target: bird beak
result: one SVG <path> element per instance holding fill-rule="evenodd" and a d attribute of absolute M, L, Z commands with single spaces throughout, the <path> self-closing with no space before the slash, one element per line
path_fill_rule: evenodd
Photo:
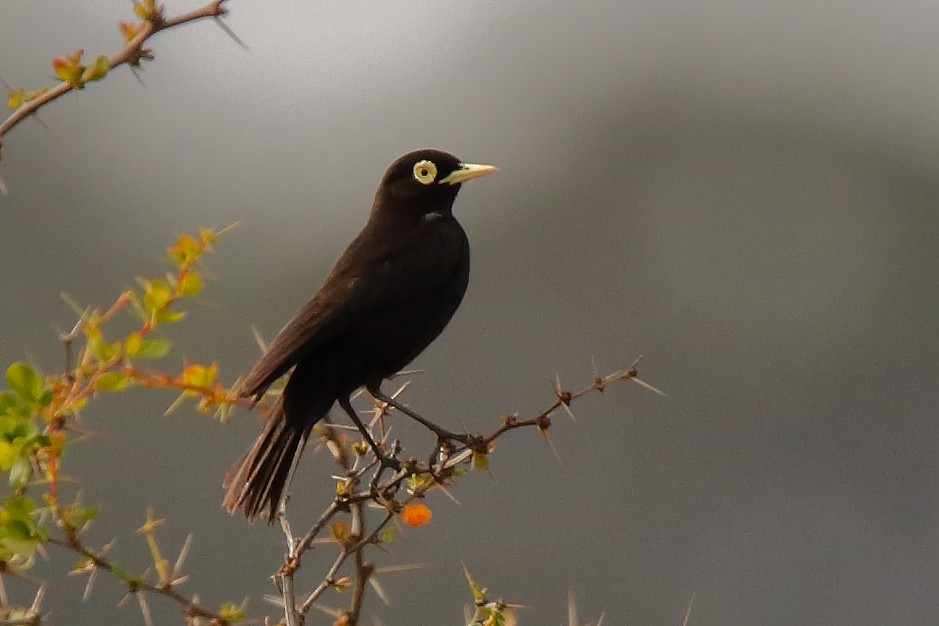
<path fill-rule="evenodd" d="M 449 175 L 439 180 L 439 184 L 447 184 L 451 185 L 463 183 L 469 180 L 490 174 L 498 171 L 498 168 L 492 165 L 484 164 L 461 163 L 459 168 L 450 173 Z"/>

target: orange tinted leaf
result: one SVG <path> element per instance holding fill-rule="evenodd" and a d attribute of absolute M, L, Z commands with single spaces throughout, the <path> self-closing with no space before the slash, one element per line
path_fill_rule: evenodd
<path fill-rule="evenodd" d="M 218 234 L 210 229 L 201 229 L 199 235 L 200 233 L 200 240 L 203 246 L 207 247 L 216 242 L 218 238 Z"/>
<path fill-rule="evenodd" d="M 53 60 L 53 66 L 56 76 L 62 80 L 69 83 L 74 86 L 81 86 L 81 80 L 82 74 L 85 68 L 81 65 L 81 60 L 84 50 L 80 49 L 73 54 L 63 57 L 58 57 Z"/>
<path fill-rule="evenodd" d="M 68 63 L 66 59 L 58 57 L 53 60 L 53 66 L 56 76 L 60 79 L 67 82 L 71 82 L 75 76 L 73 69 Z"/>
<path fill-rule="evenodd" d="M 135 0 L 134 7 L 135 14 L 136 14 L 142 19 L 150 21 L 152 20 L 163 12 L 163 5 L 156 6 L 155 0 Z"/>
<path fill-rule="evenodd" d="M 212 385 L 218 373 L 218 367 L 216 362 L 209 366 L 205 366 L 197 364 L 193 364 L 186 367 L 182 375 L 182 382 L 189 386 L 206 388 Z"/>
<path fill-rule="evenodd" d="M 187 234 L 183 234 L 175 244 L 167 249 L 169 256 L 179 265 L 189 264 L 198 258 L 201 253 L 201 248 L 199 243 L 195 238 Z"/>
<path fill-rule="evenodd" d="M 123 37 L 126 42 L 131 41 L 140 31 L 143 24 L 141 23 L 135 23 L 120 21 L 119 23 L 119 27 Z"/>

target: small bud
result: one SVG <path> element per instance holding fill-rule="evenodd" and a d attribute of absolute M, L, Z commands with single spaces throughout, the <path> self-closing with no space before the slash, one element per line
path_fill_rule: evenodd
<path fill-rule="evenodd" d="M 90 66 L 82 73 L 81 80 L 84 83 L 100 80 L 106 76 L 110 69 L 110 62 L 107 56 L 103 55 L 99 55 L 96 59 L 94 63 Z"/>
<path fill-rule="evenodd" d="M 68 82 L 72 87 L 79 88 L 83 85 L 82 78 L 85 68 L 81 63 L 81 59 L 85 50 L 80 49 L 73 54 L 63 57 L 56 57 L 53 61 L 53 66 L 56 76 L 63 81 Z"/>
<path fill-rule="evenodd" d="M 9 95 L 8 102 L 8 107 L 12 109 L 16 109 L 20 107 L 26 100 L 26 94 L 25 90 L 21 89 L 17 89 L 11 91 Z"/>
<path fill-rule="evenodd" d="M 120 21 L 119 23 L 119 27 L 125 42 L 130 42 L 140 31 L 143 25 L 142 23 L 135 23 Z"/>

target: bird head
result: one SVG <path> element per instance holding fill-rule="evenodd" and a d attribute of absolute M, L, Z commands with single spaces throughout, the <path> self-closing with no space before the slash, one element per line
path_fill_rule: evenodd
<path fill-rule="evenodd" d="M 462 183 L 497 171 L 496 166 L 461 162 L 457 157 L 442 151 L 430 149 L 423 149 L 410 152 L 396 159 L 388 168 L 382 180 L 376 195 L 376 207 L 395 207 L 422 214 L 433 212 L 450 212 L 454 201 Z"/>

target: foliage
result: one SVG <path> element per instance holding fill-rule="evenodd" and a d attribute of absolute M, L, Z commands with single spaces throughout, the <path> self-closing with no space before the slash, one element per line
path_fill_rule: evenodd
<path fill-rule="evenodd" d="M 243 42 L 219 19 L 228 12 L 223 6 L 226 0 L 212 0 L 207 4 L 190 12 L 167 18 L 165 6 L 152 0 L 134 0 L 133 9 L 135 17 L 134 21 L 119 21 L 117 26 L 125 43 L 120 51 L 110 57 L 100 54 L 89 62 L 83 61 L 85 51 L 81 48 L 74 53 L 54 58 L 52 62 L 54 75 L 61 82 L 51 87 L 42 87 L 32 90 L 8 87 L 7 105 L 13 112 L 4 120 L 0 120 L 0 149 L 6 133 L 29 117 L 33 116 L 43 107 L 72 91 L 84 89 L 88 84 L 104 79 L 115 68 L 126 65 L 136 73 L 142 62 L 155 60 L 151 49 L 143 46 L 157 33 L 210 17 L 235 41 L 244 48 Z M 6 193 L 6 188 L 0 179 L 0 194 Z"/>
<path fill-rule="evenodd" d="M 48 545 L 68 549 L 82 557 L 71 572 L 88 576 L 88 594 L 98 571 L 107 572 L 137 598 L 146 624 L 151 621 L 146 595 L 161 595 L 180 605 L 187 624 L 232 625 L 247 618 L 243 605 L 230 602 L 212 610 L 178 590 L 187 577 L 181 572 L 188 550 L 188 542 L 171 566 L 155 535 L 163 522 L 150 511 L 138 533 L 144 538 L 152 563 L 149 575 L 130 573 L 108 558 L 108 546 L 96 549 L 86 545 L 82 534 L 99 509 L 80 500 L 75 486 L 62 481 L 65 455 L 79 433 L 77 418 L 97 398 L 134 389 L 174 389 L 180 393 L 167 412 L 190 400 L 196 410 L 226 421 L 236 406 L 250 406 L 250 401 L 239 397 L 240 382 L 222 385 L 217 364 L 186 363 L 175 371 L 168 365 L 172 347 L 164 332 L 185 319 L 184 304 L 202 292 L 204 285 L 200 262 L 225 231 L 204 229 L 195 235 L 182 235 L 165 251 L 174 271 L 158 278 L 137 278 L 137 287 L 123 291 L 108 307 L 79 306 L 69 300 L 78 319 L 71 331 L 60 336 L 66 351 L 67 371 L 47 374 L 24 362 L 12 363 L 6 370 L 7 389 L 0 391 L 0 468 L 10 489 L 0 495 L 0 573 L 25 576 Z M 370 447 L 344 427 L 325 419 L 313 430 L 320 446 L 329 450 L 338 466 L 333 500 L 304 536 L 294 536 L 285 505 L 277 516 L 287 541 L 287 557 L 275 577 L 287 626 L 304 624 L 312 608 L 332 615 L 336 624 L 359 624 L 366 585 L 385 598 L 378 578 L 410 567 L 379 568 L 364 558 L 367 550 L 393 542 L 398 522 L 416 528 L 430 523 L 433 515 L 426 499 L 434 491 L 446 493 L 469 469 L 488 472 L 496 440 L 512 430 L 534 426 L 548 441 L 552 414 L 560 409 L 570 414 L 570 404 L 585 394 L 601 392 L 615 382 L 630 381 L 649 387 L 637 377 L 635 365 L 605 376 L 599 376 L 581 390 L 569 391 L 555 381 L 554 400 L 544 411 L 528 419 L 505 415 L 489 435 L 451 434 L 423 417 L 421 421 L 439 436 L 428 462 L 397 458 L 401 448 L 397 442 L 389 442 L 385 419 L 398 405 L 395 399 L 408 386 L 405 382 L 391 398 L 392 405 L 371 400 L 369 427 L 387 455 L 396 459 L 397 466 L 386 476 L 389 466 L 376 459 Z M 339 551 L 317 586 L 300 598 L 294 587 L 294 576 L 311 545 L 326 540 Z M 467 622 L 487 626 L 511 624 L 504 601 L 491 601 L 467 573 L 476 608 Z M 38 594 L 33 607 L 0 606 L 0 617 L 23 614 L 39 625 Z M 352 591 L 348 609 L 336 609 L 323 604 L 324 593 Z M 136 320 L 130 332 L 114 333 L 111 322 L 121 316 Z"/>
<path fill-rule="evenodd" d="M 137 279 L 138 288 L 124 290 L 107 309 L 74 306 L 78 320 L 70 332 L 59 337 L 65 345 L 68 365 L 65 372 L 43 373 L 29 364 L 17 361 L 6 368 L 7 389 L 0 391 L 0 470 L 5 474 L 8 490 L 0 495 L 0 571 L 22 576 L 35 565 L 36 555 L 51 544 L 67 546 L 85 557 L 73 569 L 90 575 L 100 569 L 108 571 L 134 592 L 151 588 L 172 596 L 180 572 L 170 570 L 160 551 L 154 531 L 160 524 L 149 511 L 147 523 L 141 529 L 153 558 L 156 582 L 128 573 L 106 558 L 106 550 L 94 551 L 82 542 L 82 532 L 98 512 L 98 507 L 82 503 L 74 492 L 69 498 L 62 479 L 62 468 L 67 450 L 80 433 L 77 418 L 96 397 L 140 387 L 181 390 L 177 403 L 187 398 L 197 398 L 196 409 L 225 419 L 237 401 L 237 385 L 226 388 L 217 382 L 218 366 L 192 363 L 175 372 L 144 367 L 144 363 L 161 360 L 170 353 L 170 343 L 158 332 L 185 319 L 182 303 L 200 293 L 204 284 L 198 265 L 223 233 L 204 228 L 196 236 L 182 235 L 166 252 L 175 270 L 159 278 Z M 187 612 L 198 618 L 215 619 L 218 624 L 235 623 L 236 611 L 211 612 L 184 598 Z M 121 315 L 134 317 L 137 326 L 127 334 L 113 336 L 108 330 L 110 322 Z M 2 607 L 9 615 L 11 607 Z"/>

